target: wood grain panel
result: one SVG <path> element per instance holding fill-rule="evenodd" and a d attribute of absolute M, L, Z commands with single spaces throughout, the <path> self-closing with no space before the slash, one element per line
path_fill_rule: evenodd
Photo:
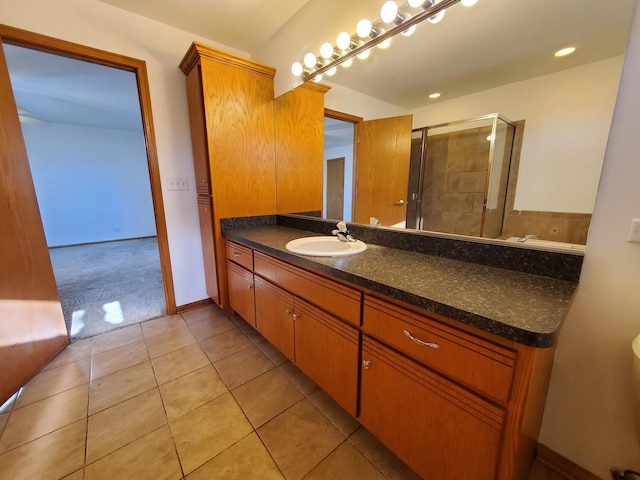
<path fill-rule="evenodd" d="M 512 351 L 441 324 L 427 317 L 421 316 L 371 297 L 365 297 L 363 316 L 363 331 L 408 355 L 415 360 L 425 364 L 495 400 L 505 403 L 509 398 L 516 353 Z M 438 344 L 437 349 L 415 343 L 403 332 L 407 331 L 417 339 Z"/>
<path fill-rule="evenodd" d="M 330 88 L 316 84 L 310 85 L 306 83 L 277 98 L 275 102 L 275 127 L 277 174 L 277 213 L 289 213 L 311 211 L 322 211 L 323 202 L 324 138 L 324 93 Z"/>
<path fill-rule="evenodd" d="M 227 259 L 232 261 L 240 265 L 248 270 L 253 271 L 253 251 L 249 248 L 227 240 L 226 243 L 226 251 Z"/>
<path fill-rule="evenodd" d="M 371 216 L 377 218 L 382 226 L 392 226 L 400 224 L 406 220 L 406 204 L 408 192 L 408 181 L 411 141 L 412 115 L 360 122 L 358 126 L 358 137 L 356 165 L 356 191 L 353 222 L 369 224 Z M 402 207 L 395 204 L 403 199 L 405 203 Z"/>
<path fill-rule="evenodd" d="M 361 379 L 361 399 L 359 420 L 366 427 L 420 475 L 425 478 L 477 479 L 488 480 L 495 478 L 504 417 L 504 411 L 471 395 L 462 389 L 439 378 L 365 336 L 363 344 Z M 365 362 L 371 362 L 365 369 Z"/>
<path fill-rule="evenodd" d="M 209 196 L 211 192 L 209 164 L 206 129 L 200 65 L 197 65 L 194 69 L 190 71 L 186 78 L 187 86 L 187 94 L 194 167 L 197 194 Z"/>
<path fill-rule="evenodd" d="M 294 296 L 255 275 L 256 326 L 258 331 L 291 361 L 295 361 L 294 336 L 294 322 L 293 318 L 294 304 Z"/>
<path fill-rule="evenodd" d="M 211 198 L 207 196 L 198 196 L 198 209 L 203 258 L 207 296 L 215 302 L 220 305 L 219 283 L 217 269 L 217 258 L 216 251 L 214 247 L 215 244 L 213 228 L 213 209 L 211 203 Z"/>
<path fill-rule="evenodd" d="M 310 302 L 314 303 L 335 316 L 356 326 L 360 325 L 361 294 L 358 290 L 350 288 L 288 264 L 258 252 L 254 252 L 254 268 L 256 273 L 268 279 L 277 285 Z"/>
<path fill-rule="evenodd" d="M 231 308 L 237 313 L 246 321 L 255 328 L 256 324 L 255 315 L 254 281 L 252 273 L 228 260 L 227 265 L 229 288 L 229 299 Z"/>
<path fill-rule="evenodd" d="M 0 263 L 2 270 L 0 277 L 0 367 L 0 405 L 23 385 L 68 344 L 67 333 L 37 202 L 29 164 L 3 50 L 0 45 L 0 139 Z"/>
<path fill-rule="evenodd" d="M 356 416 L 358 380 L 358 360 L 359 350 L 357 330 L 344 324 L 304 301 L 296 297 L 294 301 L 294 311 L 298 316 L 295 322 L 295 363 L 304 372 L 339 404 L 352 415 Z"/>

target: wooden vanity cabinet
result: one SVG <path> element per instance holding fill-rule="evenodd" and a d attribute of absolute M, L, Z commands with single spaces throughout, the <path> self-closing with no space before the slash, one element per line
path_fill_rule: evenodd
<path fill-rule="evenodd" d="M 291 361 L 295 362 L 294 350 L 294 299 L 293 295 L 263 279 L 256 275 L 255 282 L 256 328 L 261 334 Z"/>
<path fill-rule="evenodd" d="M 229 294 L 229 300 L 231 308 L 246 321 L 255 328 L 256 326 L 254 289 L 254 274 L 229 260 L 227 263 L 227 267 Z"/>

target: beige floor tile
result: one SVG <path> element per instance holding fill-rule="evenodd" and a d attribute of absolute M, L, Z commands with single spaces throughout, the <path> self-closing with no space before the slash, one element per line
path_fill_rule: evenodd
<path fill-rule="evenodd" d="M 274 346 L 268 341 L 264 341 L 255 345 L 277 366 L 282 365 L 288 361 L 287 357 L 283 354 Z"/>
<path fill-rule="evenodd" d="M 421 478 L 416 474 L 403 462 L 368 431 L 364 427 L 360 427 L 356 432 L 351 435 L 349 439 L 363 455 L 377 467 L 385 476 L 388 480 L 418 480 Z"/>
<path fill-rule="evenodd" d="M 93 337 L 93 355 L 125 345 L 139 341 L 143 339 L 142 330 L 139 324 L 136 324 Z"/>
<path fill-rule="evenodd" d="M 348 436 L 356 430 L 361 424 L 350 414 L 345 410 L 326 393 L 322 389 L 318 389 L 309 396 L 309 400 L 336 426 L 345 436 Z"/>
<path fill-rule="evenodd" d="M 8 451 L 82 419 L 86 418 L 89 386 L 85 384 L 20 408 L 15 409 L 11 414 L 3 434 L 0 438 L 0 453 Z"/>
<path fill-rule="evenodd" d="M 8 452 L 0 455 L 0 478 L 15 480 L 56 480 L 77 471 L 83 467 L 85 446 L 86 420 L 79 421 L 35 440 Z"/>
<path fill-rule="evenodd" d="M 168 426 L 164 426 L 100 459 L 86 467 L 85 480 L 112 480 L 116 479 L 157 480 L 176 480 L 182 478 L 182 473 L 169 428 Z"/>
<path fill-rule="evenodd" d="M 233 389 L 243 384 L 267 371 L 275 368 L 272 362 L 259 350 L 254 345 L 249 348 L 241 351 L 231 356 L 214 363 L 214 365 L 229 388 Z"/>
<path fill-rule="evenodd" d="M 548 480 L 549 475 L 549 471 L 547 467 L 536 461 L 534 461 L 532 467 L 528 476 L 526 480 Z"/>
<path fill-rule="evenodd" d="M 143 335 L 146 338 L 156 335 L 165 333 L 171 330 L 178 328 L 185 327 L 186 323 L 180 315 L 168 315 L 143 322 L 140 324 L 142 329 Z"/>
<path fill-rule="evenodd" d="M 102 411 L 89 417 L 87 437 L 87 465 L 127 444 L 153 431 L 167 423 L 162 401 L 158 390 L 154 389 Z"/>
<path fill-rule="evenodd" d="M 228 391 L 226 386 L 213 366 L 208 365 L 160 386 L 160 391 L 163 401 L 168 419 L 171 421 L 188 412 L 195 409 L 220 396 Z"/>
<path fill-rule="evenodd" d="M 182 348 L 197 342 L 195 338 L 188 327 L 184 326 L 185 327 L 176 328 L 161 334 L 146 338 L 147 347 L 151 359 L 162 355 Z"/>
<path fill-rule="evenodd" d="M 348 479 L 369 480 L 385 480 L 385 477 L 374 467 L 372 463 L 363 456 L 349 441 L 345 441 L 305 477 L 305 480 Z"/>
<path fill-rule="evenodd" d="M 278 367 L 280 371 L 284 374 L 301 390 L 303 394 L 308 395 L 312 393 L 319 388 L 314 382 L 295 365 L 290 362 L 286 362 Z"/>
<path fill-rule="evenodd" d="M 181 463 L 185 474 L 190 473 L 230 446 L 250 433 L 253 429 L 240 408 L 230 394 L 225 394 L 171 422 L 170 426 Z"/>
<path fill-rule="evenodd" d="M 212 362 L 220 360 L 250 347 L 253 345 L 243 333 L 239 329 L 234 329 L 229 331 L 204 340 L 200 342 L 202 347 Z"/>
<path fill-rule="evenodd" d="M 189 325 L 189 327 L 196 338 L 201 341 L 219 334 L 235 329 L 236 327 L 227 317 L 216 316 L 215 317 L 204 319 Z"/>
<path fill-rule="evenodd" d="M 95 380 L 99 378 L 149 360 L 149 358 L 145 342 L 139 341 L 92 356 L 91 380 Z"/>
<path fill-rule="evenodd" d="M 123 401 L 132 398 L 157 386 L 153 370 L 149 361 L 133 366 L 91 382 L 90 386 L 89 405 L 89 415 L 92 415 Z"/>
<path fill-rule="evenodd" d="M 215 305 L 208 305 L 210 306 L 200 307 L 200 308 L 180 313 L 187 325 L 192 325 L 190 324 L 196 323 L 202 320 L 214 317 L 225 317 L 229 314 Z"/>
<path fill-rule="evenodd" d="M 241 316 L 234 314 L 229 317 L 229 319 L 238 327 L 243 327 L 249 325 L 247 321 L 242 318 Z"/>
<path fill-rule="evenodd" d="M 297 402 L 304 398 L 302 392 L 277 369 L 273 369 L 235 389 L 232 393 L 254 427 L 259 427 Z"/>
<path fill-rule="evenodd" d="M 4 413 L 6 414 L 0 414 L 0 440 L 2 436 L 4 429 L 9 417 L 9 413 Z"/>
<path fill-rule="evenodd" d="M 555 472 L 556 471 L 549 470 L 547 480 L 566 480 L 566 477 L 563 476 Z"/>
<path fill-rule="evenodd" d="M 90 372 L 91 358 L 86 358 L 81 360 L 57 367 L 40 373 L 29 382 L 22 390 L 16 401 L 14 408 L 18 408 L 75 387 L 88 383 L 90 378 Z"/>
<path fill-rule="evenodd" d="M 152 359 L 152 363 L 158 384 L 161 385 L 207 365 L 211 365 L 211 362 L 198 343 L 196 343 Z"/>
<path fill-rule="evenodd" d="M 84 468 L 81 469 L 63 478 L 62 480 L 84 480 Z"/>
<path fill-rule="evenodd" d="M 69 345 L 49 363 L 45 366 L 43 370 L 46 370 L 77 361 L 91 356 L 92 352 L 92 338 L 85 338 L 77 341 Z"/>
<path fill-rule="evenodd" d="M 317 465 L 332 451 L 346 439 L 310 401 L 304 399 L 259 429 L 258 433 L 283 473 L 288 480 L 299 480 Z"/>
<path fill-rule="evenodd" d="M 189 480 L 248 480 L 252 479 L 267 480 L 284 480 L 283 476 L 257 435 L 252 433 L 227 449 L 185 478 Z"/>
<path fill-rule="evenodd" d="M 266 341 L 266 338 L 259 333 L 254 327 L 245 322 L 245 325 L 240 326 L 239 328 L 249 339 L 252 343 L 257 344 Z"/>

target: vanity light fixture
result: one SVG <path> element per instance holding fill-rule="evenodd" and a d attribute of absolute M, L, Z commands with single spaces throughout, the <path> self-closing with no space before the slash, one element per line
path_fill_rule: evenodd
<path fill-rule="evenodd" d="M 319 58 L 312 53 L 306 54 L 303 60 L 304 67 L 299 61 L 292 65 L 292 73 L 306 82 L 317 77 L 339 65 L 347 67 L 351 64 L 355 55 L 362 59 L 368 57 L 373 46 L 384 48 L 388 47 L 392 37 L 400 33 L 409 36 L 415 31 L 417 24 L 425 20 L 435 23 L 441 20 L 445 13 L 446 9 L 460 2 L 471 5 L 478 0 L 410 0 L 401 6 L 393 0 L 388 0 L 382 6 L 380 19 L 374 22 L 363 18 L 357 25 L 356 33 L 352 35 L 347 32 L 342 32 L 337 36 L 335 46 L 327 42 L 321 45 Z"/>
<path fill-rule="evenodd" d="M 565 47 L 555 52 L 554 55 L 556 57 L 563 57 L 571 54 L 575 52 L 576 48 L 574 47 Z"/>

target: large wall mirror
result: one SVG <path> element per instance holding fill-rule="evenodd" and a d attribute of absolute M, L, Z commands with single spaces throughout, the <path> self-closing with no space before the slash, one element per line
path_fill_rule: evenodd
<path fill-rule="evenodd" d="M 365 122 L 342 121 L 331 118 L 325 121 L 325 196 L 322 216 L 353 221 L 392 227 L 428 230 L 514 241 L 527 236 L 526 244 L 584 244 L 593 208 L 614 107 L 635 1 L 619 0 L 603 6 L 599 0 L 481 0 L 470 9 L 458 4 L 449 8 L 440 23 L 422 22 L 411 37 L 395 36 L 389 49 L 373 48 L 368 60 L 357 60 L 348 68 L 338 67 L 338 73 L 321 81 L 333 87 L 324 97 L 327 108 L 362 118 Z M 577 50 L 566 57 L 554 57 L 554 51 L 570 46 Z M 469 158 L 471 149 L 488 157 L 483 163 Z M 392 127 L 376 124 L 387 120 L 396 122 Z M 397 183 L 401 191 L 387 194 Z M 374 200 L 385 204 L 372 210 Z M 509 135 L 497 139 L 498 130 Z M 439 92 L 439 98 L 428 97 Z"/>

